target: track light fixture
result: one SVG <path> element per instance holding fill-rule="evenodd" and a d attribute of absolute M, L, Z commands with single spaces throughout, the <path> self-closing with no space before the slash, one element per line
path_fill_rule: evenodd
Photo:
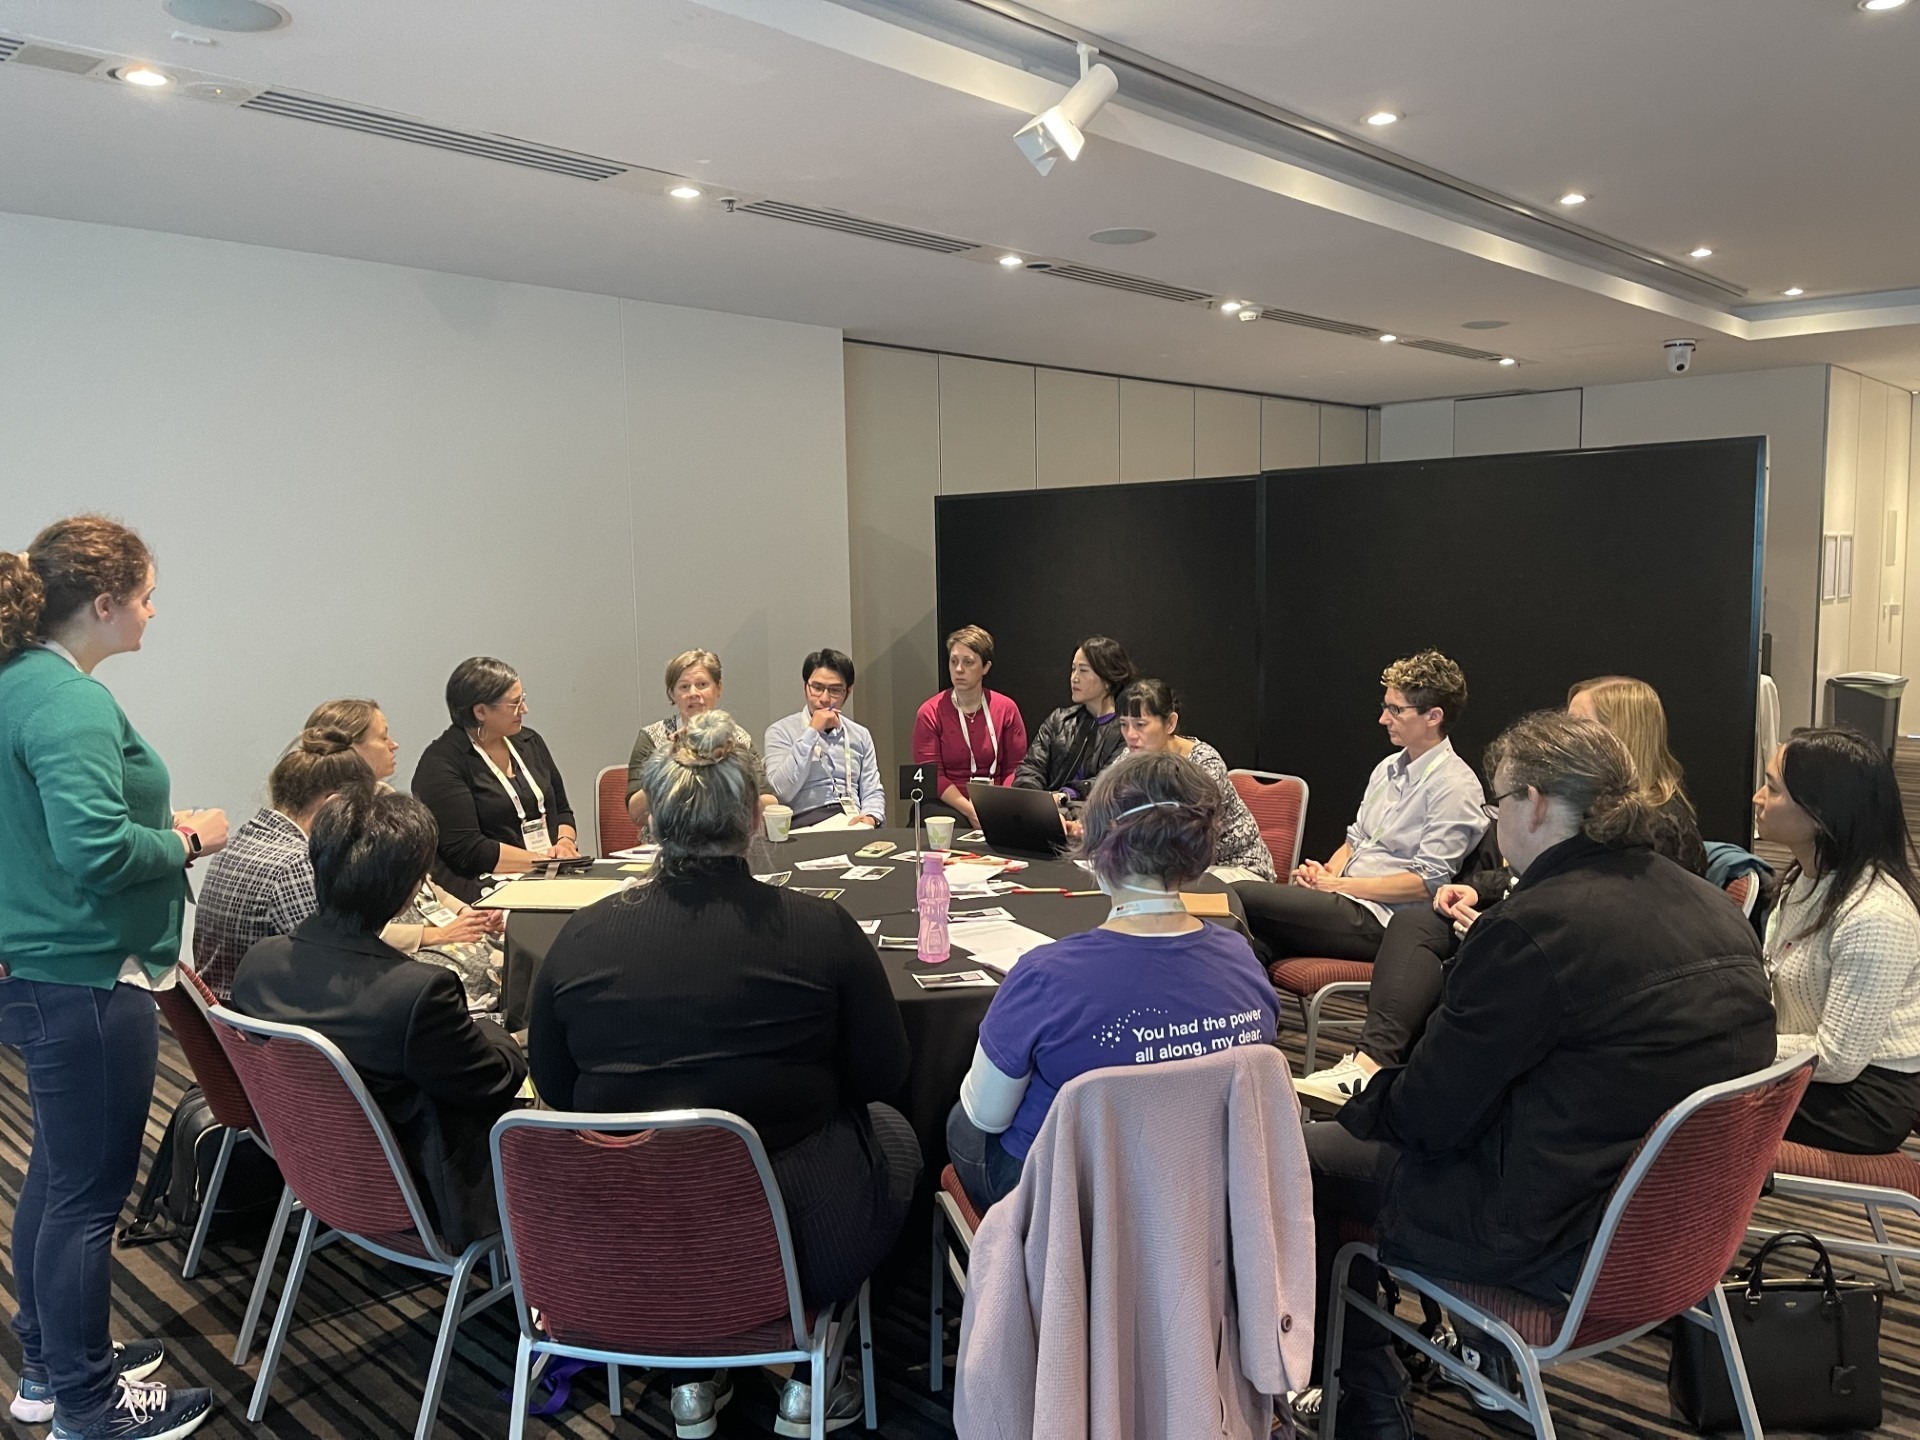
<path fill-rule="evenodd" d="M 1042 176 L 1048 174 L 1059 156 L 1075 161 L 1085 145 L 1084 128 L 1118 90 L 1118 77 L 1109 66 L 1094 63 L 1098 50 L 1084 43 L 1077 46 L 1081 70 L 1080 78 L 1057 104 L 1035 117 L 1016 133 L 1014 142 Z"/>

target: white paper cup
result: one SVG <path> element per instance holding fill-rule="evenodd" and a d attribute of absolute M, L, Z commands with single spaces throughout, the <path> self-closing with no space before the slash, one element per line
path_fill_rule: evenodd
<path fill-rule="evenodd" d="M 951 848 L 955 831 L 955 818 L 950 816 L 928 816 L 925 820 L 925 827 L 929 847 L 938 850 L 946 850 Z"/>
<path fill-rule="evenodd" d="M 789 839 L 793 812 L 789 806 L 774 804 L 766 807 L 764 811 L 764 823 L 767 839 L 774 843 L 782 843 Z"/>

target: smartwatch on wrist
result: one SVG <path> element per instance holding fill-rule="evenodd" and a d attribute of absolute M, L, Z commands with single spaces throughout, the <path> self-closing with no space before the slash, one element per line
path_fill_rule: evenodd
<path fill-rule="evenodd" d="M 202 844 L 197 834 L 191 827 L 183 825 L 173 827 L 177 833 L 181 835 L 187 846 L 186 864 L 190 865 L 202 854 Z"/>

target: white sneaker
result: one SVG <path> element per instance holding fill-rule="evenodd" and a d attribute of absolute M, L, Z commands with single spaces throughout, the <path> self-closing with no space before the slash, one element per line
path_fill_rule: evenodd
<path fill-rule="evenodd" d="M 1337 1108 L 1363 1091 L 1372 1076 L 1360 1064 L 1356 1054 L 1349 1054 L 1332 1066 L 1294 1080 L 1296 1092 Z"/>

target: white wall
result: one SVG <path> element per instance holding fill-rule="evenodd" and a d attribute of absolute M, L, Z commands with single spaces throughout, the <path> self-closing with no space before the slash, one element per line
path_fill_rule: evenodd
<path fill-rule="evenodd" d="M 1826 366 L 1806 366 L 1780 370 L 1679 378 L 1483 400 L 1419 402 L 1381 407 L 1380 456 L 1387 460 L 1560 448 L 1594 448 L 1756 435 L 1768 438 L 1767 534 L 1763 561 L 1764 596 L 1763 627 L 1773 635 L 1773 674 L 1781 694 L 1783 725 L 1808 724 L 1815 713 L 1817 630 L 1823 658 L 1828 651 L 1818 599 L 1819 550 L 1828 459 Z"/>
<path fill-rule="evenodd" d="M 266 770 L 317 700 L 354 693 L 381 700 L 402 746 L 400 782 L 446 718 L 440 696 L 452 665 L 472 653 L 496 654 L 518 667 L 586 829 L 596 768 L 624 761 L 637 723 L 665 711 L 659 673 L 671 653 L 701 643 L 727 660 L 727 702 L 754 731 L 798 701 L 794 672 L 805 647 L 850 638 L 842 353 L 838 331 L 156 233 L 0 214 L 0 269 L 8 291 L 0 338 L 0 545 L 20 549 L 48 519 L 88 508 L 114 513 L 139 529 L 159 556 L 158 614 L 144 654 L 113 659 L 99 672 L 173 769 L 175 804 L 245 810 L 260 799 Z"/>

